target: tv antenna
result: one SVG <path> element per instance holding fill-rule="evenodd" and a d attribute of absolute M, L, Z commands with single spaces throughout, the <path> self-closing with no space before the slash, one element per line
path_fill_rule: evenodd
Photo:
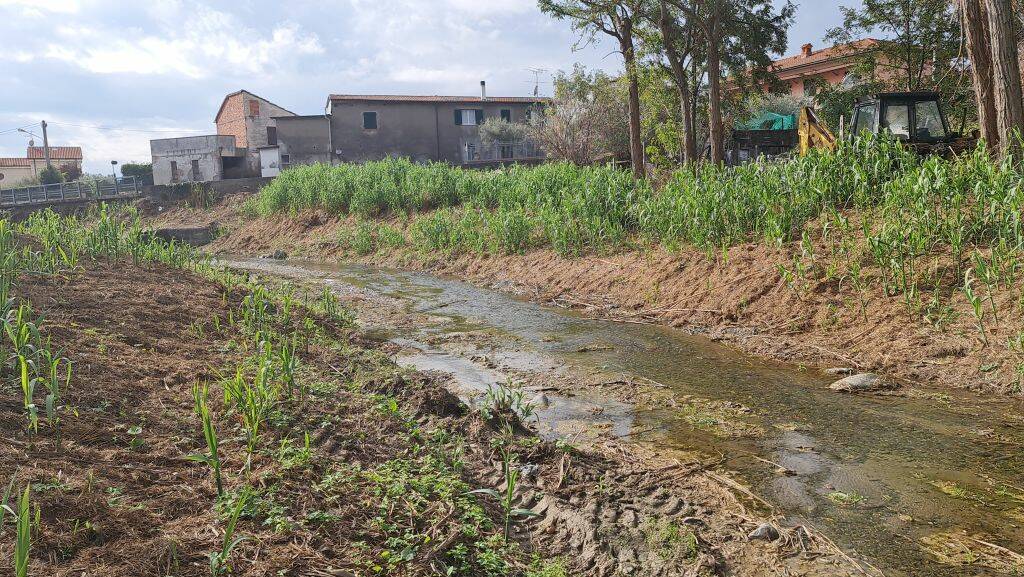
<path fill-rule="evenodd" d="M 543 68 L 528 68 L 527 70 L 533 73 L 535 78 L 533 96 L 539 96 L 540 75 L 547 72 L 547 70 Z"/>

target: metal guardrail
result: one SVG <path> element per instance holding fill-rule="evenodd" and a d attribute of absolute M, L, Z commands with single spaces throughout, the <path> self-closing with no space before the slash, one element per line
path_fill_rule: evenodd
<path fill-rule="evenodd" d="M 0 190 L 0 208 L 37 205 L 55 204 L 63 202 L 93 201 L 113 200 L 141 196 L 141 186 L 135 176 L 122 178 L 115 178 L 87 181 L 81 181 L 24 187 L 14 189 Z"/>

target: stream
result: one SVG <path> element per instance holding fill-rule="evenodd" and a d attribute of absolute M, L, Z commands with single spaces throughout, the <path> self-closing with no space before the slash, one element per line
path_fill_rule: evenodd
<path fill-rule="evenodd" d="M 898 395 L 843 395 L 827 388 L 835 378 L 814 370 L 753 357 L 702 337 L 661 326 L 600 320 L 471 284 L 425 273 L 395 271 L 356 265 L 226 258 L 220 260 L 236 268 L 320 282 L 343 294 L 381 295 L 401 303 L 407 311 L 428 312 L 436 321 L 381 335 L 402 347 L 399 364 L 453 374 L 461 397 L 470 401 L 506 377 L 493 365 L 556 373 L 566 367 L 663 385 L 674 400 L 696 399 L 743 408 L 742 423 L 761 432 L 756 435 L 723 435 L 702 426 L 701 417 L 673 402 L 652 406 L 637 405 L 599 393 L 547 397 L 550 403 L 537 409 L 538 430 L 548 438 L 573 439 L 589 424 L 609 434 L 674 454 L 695 453 L 714 461 L 773 505 L 789 524 L 806 524 L 829 536 L 852 557 L 863 559 L 889 576 L 1007 575 L 1015 557 L 999 548 L 1020 552 L 1024 543 L 1024 414 L 1020 402 L 952 389 L 917 387 Z M 490 363 L 431 344 L 438 335 L 483 331 L 500 336 L 506 347 L 490 354 Z M 922 543 L 934 543 L 939 535 L 946 555 L 969 563 L 958 565 L 940 562 Z M 1007 563 L 980 562 L 972 549 L 956 543 L 974 545 Z"/>

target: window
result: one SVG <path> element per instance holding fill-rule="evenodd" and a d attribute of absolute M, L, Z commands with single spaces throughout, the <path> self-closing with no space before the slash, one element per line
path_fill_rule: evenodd
<path fill-rule="evenodd" d="M 174 183 L 180 182 L 179 181 L 178 165 L 176 161 L 170 161 L 171 182 Z"/>
<path fill-rule="evenodd" d="M 260 105 L 259 101 L 255 100 L 249 100 L 249 116 L 256 117 L 260 115 Z"/>
<path fill-rule="evenodd" d="M 511 109 L 501 109 L 500 114 L 503 121 L 511 123 L 512 121 L 512 113 Z"/>
<path fill-rule="evenodd" d="M 455 125 L 472 126 L 482 124 L 484 120 L 483 110 L 475 109 L 455 109 Z"/>
<path fill-rule="evenodd" d="M 191 161 L 192 181 L 200 181 L 201 179 L 199 160 L 193 159 Z"/>
<path fill-rule="evenodd" d="M 281 154 L 280 159 L 282 165 L 290 165 L 290 154 Z"/>
<path fill-rule="evenodd" d="M 803 91 L 804 95 L 812 97 L 816 95 L 817 91 L 817 84 L 816 79 L 808 78 L 803 81 Z"/>
<path fill-rule="evenodd" d="M 362 125 L 364 130 L 377 130 L 378 126 L 378 121 L 377 112 L 362 112 Z"/>
<path fill-rule="evenodd" d="M 858 134 L 864 131 L 873 132 L 875 127 L 876 114 L 874 105 L 862 105 L 857 108 L 853 126 L 854 134 Z"/>
<path fill-rule="evenodd" d="M 937 100 L 915 102 L 915 138 L 925 140 L 946 138 L 946 131 Z"/>
<path fill-rule="evenodd" d="M 267 130 L 267 145 L 274 146 L 278 144 L 277 140 L 277 136 L 276 127 L 272 126 L 268 126 L 266 130 Z"/>
<path fill-rule="evenodd" d="M 893 135 L 904 139 L 908 139 L 910 135 L 910 112 L 909 105 L 905 104 L 892 104 L 884 107 L 882 127 L 887 128 Z"/>

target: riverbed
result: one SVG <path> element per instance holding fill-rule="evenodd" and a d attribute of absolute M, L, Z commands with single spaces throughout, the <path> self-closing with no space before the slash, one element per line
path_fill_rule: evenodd
<path fill-rule="evenodd" d="M 387 300 L 378 306 L 398 307 L 430 321 L 382 327 L 364 321 L 366 331 L 394 344 L 397 361 L 410 367 L 452 374 L 452 388 L 471 404 L 512 375 L 532 374 L 524 398 L 533 400 L 536 426 L 542 435 L 575 443 L 597 433 L 641 443 L 670 455 L 695 454 L 743 482 L 793 524 L 805 524 L 831 537 L 844 551 L 891 576 L 1005 575 L 1012 570 L 1024 539 L 1024 412 L 1019 402 L 949 388 L 905 387 L 891 394 L 847 395 L 828 390 L 835 378 L 815 369 L 755 358 L 708 339 L 658 325 L 601 320 L 504 292 L 434 275 L 354 265 L 225 258 L 232 267 L 319 283 L 344 296 Z M 600 375 L 613 385 L 567 391 L 542 386 L 546 374 L 554 383 L 569 373 Z M 486 335 L 486 347 L 473 343 L 474 335 Z"/>

